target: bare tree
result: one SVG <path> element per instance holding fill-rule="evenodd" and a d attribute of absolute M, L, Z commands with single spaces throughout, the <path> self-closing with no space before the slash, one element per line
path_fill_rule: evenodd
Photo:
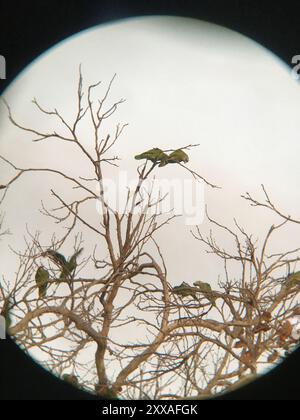
<path fill-rule="evenodd" d="M 24 251 L 15 251 L 19 264 L 14 280 L 1 279 L 0 304 L 11 318 L 9 332 L 26 352 L 38 354 L 48 369 L 75 384 L 100 396 L 149 399 L 182 399 L 191 397 L 202 398 L 230 389 L 237 383 L 255 377 L 264 366 L 270 366 L 298 344 L 293 335 L 292 317 L 299 314 L 299 284 L 290 282 L 290 265 L 298 263 L 300 248 L 273 255 L 266 254 L 274 233 L 287 225 L 292 225 L 299 222 L 283 215 L 268 199 L 267 207 L 282 218 L 281 224 L 271 226 L 261 247 L 235 220 L 235 229 L 230 229 L 206 215 L 212 226 L 230 236 L 235 244 L 235 252 L 226 251 L 218 244 L 212 232 L 206 237 L 198 226 L 192 236 L 224 263 L 224 279 L 219 281 L 219 290 L 203 290 L 197 285 L 186 285 L 179 289 L 169 284 L 167 267 L 155 234 L 176 217 L 172 213 L 162 214 L 159 205 L 166 198 L 161 195 L 155 198 L 151 189 L 146 195 L 142 187 L 158 170 L 158 163 L 148 160 L 137 168 L 138 181 L 133 191 L 129 190 L 123 212 L 113 209 L 107 197 L 104 184 L 106 168 L 118 164 L 118 157 L 112 154 L 115 145 L 124 131 L 126 124 L 118 124 L 112 134 L 106 134 L 103 127 L 106 120 L 115 113 L 124 100 L 108 104 L 113 78 L 99 101 L 94 99 L 94 93 L 100 82 L 84 89 L 81 71 L 77 93 L 77 114 L 72 124 L 57 110 L 46 110 L 35 98 L 33 103 L 42 114 L 56 118 L 65 134 L 56 131 L 44 132 L 21 125 L 13 116 L 10 106 L 6 102 L 9 118 L 15 127 L 33 135 L 35 142 L 44 142 L 55 139 L 79 150 L 90 171 L 91 177 L 75 176 L 53 168 L 21 168 L 1 155 L 0 159 L 14 170 L 15 174 L 1 189 L 1 204 L 17 181 L 26 174 L 50 174 L 64 182 L 71 189 L 72 200 L 51 189 L 51 196 L 57 203 L 57 208 L 49 208 L 43 202 L 41 212 L 58 226 L 68 225 L 59 236 L 56 230 L 46 244 L 39 233 L 28 232 Z M 79 134 L 79 126 L 87 117 L 91 121 L 93 132 L 93 147 L 86 147 Z M 91 203 L 98 203 L 99 213 L 96 224 L 86 216 L 85 207 Z M 76 263 L 69 269 L 72 258 L 68 260 L 62 255 L 70 238 L 73 242 L 72 254 Z M 81 254 L 86 237 L 96 244 L 92 255 Z M 211 187 L 217 187 L 186 166 L 180 165 L 194 177 L 196 182 L 200 179 Z M 36 278 L 39 267 L 47 274 L 44 284 L 37 285 Z M 234 278 L 230 273 L 230 264 L 239 264 L 239 278 Z M 246 199 L 256 206 L 264 206 L 247 195 Z M 193 144 L 181 148 L 191 150 Z M 133 338 L 127 336 L 132 330 Z M 126 330 L 127 338 L 121 335 Z"/>

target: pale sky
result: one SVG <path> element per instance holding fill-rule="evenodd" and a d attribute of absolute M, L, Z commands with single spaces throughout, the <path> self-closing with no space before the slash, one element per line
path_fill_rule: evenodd
<path fill-rule="evenodd" d="M 128 172 L 130 177 L 135 171 L 136 163 L 132 158 L 136 153 L 152 147 L 173 148 L 192 143 L 201 143 L 200 147 L 190 153 L 190 167 L 224 188 L 219 191 L 206 188 L 206 202 L 212 215 L 229 223 L 234 216 L 246 227 L 258 235 L 266 231 L 270 213 L 248 207 L 239 197 L 244 192 L 260 193 L 260 184 L 264 182 L 273 198 L 284 210 L 297 216 L 300 211 L 299 168 L 300 96 L 299 84 L 292 78 L 288 67 L 272 54 L 251 40 L 227 29 L 197 20 L 171 17 L 149 17 L 122 21 L 97 27 L 70 38 L 45 53 L 24 70 L 4 94 L 11 105 L 17 119 L 27 125 L 40 128 L 51 127 L 46 118 L 41 118 L 30 102 L 34 96 L 46 107 L 61 110 L 68 120 L 76 113 L 75 97 L 79 63 L 82 63 L 86 83 L 102 80 L 105 85 L 116 72 L 117 78 L 112 89 L 112 99 L 127 98 L 116 116 L 107 126 L 112 129 L 117 121 L 130 123 L 115 151 L 122 159 L 120 169 Z M 170 272 L 175 283 L 189 278 L 196 280 L 198 276 L 214 281 L 215 272 L 190 236 L 188 228 L 179 220 L 162 232 L 159 238 L 171 267 Z M 48 166 L 51 162 L 57 167 L 66 167 L 75 174 L 78 166 L 62 152 L 58 153 L 56 140 L 38 145 L 30 142 L 31 137 L 12 127 L 1 106 L 0 151 L 20 165 Z M 40 219 L 35 211 L 40 202 L 39 190 L 44 197 L 48 194 L 39 177 L 28 176 L 10 191 L 5 207 L 7 224 L 20 242 L 26 221 L 34 227 Z M 163 177 L 168 179 L 188 177 L 180 168 L 169 167 L 164 170 Z M 7 168 L 1 164 L 1 181 L 5 182 Z M 201 257 L 201 273 L 194 272 L 198 266 Z M 187 262 L 177 264 L 178 259 Z M 174 231 L 178 240 L 174 242 Z"/>
<path fill-rule="evenodd" d="M 253 41 L 237 33 L 215 25 L 192 19 L 171 17 L 146 17 L 120 21 L 96 27 L 67 39 L 41 56 L 25 69 L 4 93 L 17 120 L 27 126 L 43 129 L 54 127 L 47 118 L 41 117 L 30 101 L 36 97 L 45 108 L 57 108 L 70 121 L 77 111 L 75 103 L 79 64 L 81 63 L 86 85 L 102 79 L 105 87 L 115 72 L 117 77 L 112 90 L 112 100 L 126 98 L 117 115 L 107 122 L 107 128 L 113 130 L 116 122 L 129 122 L 128 126 L 114 152 L 122 158 L 119 169 L 133 176 L 136 166 L 134 155 L 155 146 L 168 149 L 200 142 L 200 147 L 190 152 L 189 167 L 222 187 L 222 191 L 205 187 L 205 201 L 212 216 L 232 226 L 234 216 L 249 232 L 260 238 L 276 220 L 267 210 L 250 208 L 239 196 L 247 191 L 262 199 L 260 184 L 264 183 L 272 197 L 282 210 L 299 218 L 300 210 L 299 167 L 300 141 L 300 85 L 292 78 L 290 69 L 274 55 Z M 33 230 L 38 227 L 46 241 L 53 227 L 38 214 L 41 199 L 47 200 L 50 188 L 63 192 L 63 186 L 55 178 L 28 175 L 12 187 L 2 209 L 6 214 L 6 225 L 13 235 L 0 243 L 2 274 L 10 273 L 12 263 L 7 244 L 22 250 L 26 223 Z M 206 280 L 216 286 L 218 277 L 222 273 L 222 264 L 206 255 L 201 245 L 193 239 L 190 233 L 191 228 L 178 219 L 159 233 L 157 237 L 169 268 L 169 281 L 173 284 Z M 11 126 L 4 107 L 0 104 L 0 153 L 20 166 L 65 168 L 71 174 L 76 174 L 79 167 L 85 176 L 86 172 L 78 155 L 69 152 L 68 144 L 60 146 L 55 140 L 37 144 L 30 141 L 32 137 Z M 297 239 L 299 232 L 295 229 L 295 236 L 290 230 L 278 238 L 273 250 L 278 251 L 299 246 Z M 174 165 L 157 174 L 166 179 L 190 179 L 190 175 Z M 0 161 L 0 184 L 4 184 L 11 172 Z M 89 146 L 88 129 L 83 126 L 84 143 Z M 108 168 L 110 177 L 115 178 L 119 171 Z M 208 232 L 209 226 L 206 220 L 201 226 L 201 231 Z M 223 245 L 228 244 L 227 239 L 219 235 Z M 88 215 L 92 221 L 97 214 Z"/>

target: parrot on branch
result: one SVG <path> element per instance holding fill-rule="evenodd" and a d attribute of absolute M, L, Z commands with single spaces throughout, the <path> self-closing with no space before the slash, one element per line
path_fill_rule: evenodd
<path fill-rule="evenodd" d="M 46 297 L 46 293 L 48 285 L 49 279 L 49 272 L 41 266 L 37 270 L 35 278 L 37 287 L 38 287 L 39 293 L 39 298 L 41 299 Z"/>
<path fill-rule="evenodd" d="M 210 301 L 212 305 L 215 305 L 216 301 L 216 297 L 214 296 L 213 291 L 209 283 L 206 283 L 199 281 L 193 283 L 195 287 L 197 287 L 202 294 Z"/>
<path fill-rule="evenodd" d="M 299 272 L 293 273 L 288 276 L 285 282 L 285 283 L 284 287 L 288 290 L 290 290 L 296 287 L 299 287 L 300 289 L 300 270 Z"/>
<path fill-rule="evenodd" d="M 139 155 L 136 155 L 135 158 L 137 160 L 142 160 L 144 159 L 149 160 L 154 163 L 157 163 L 166 161 L 168 158 L 168 157 L 161 149 L 157 148 L 153 148 L 153 149 L 147 151 Z"/>
<path fill-rule="evenodd" d="M 197 299 L 196 295 L 191 286 L 184 282 L 181 285 L 173 287 L 172 292 L 182 297 L 186 297 L 190 296 L 194 298 L 195 299 Z"/>
<path fill-rule="evenodd" d="M 69 260 L 64 262 L 64 264 L 62 264 L 62 269 L 60 277 L 61 280 L 66 279 L 70 279 L 77 267 L 77 257 L 83 252 L 83 248 L 82 248 L 74 254 Z"/>
<path fill-rule="evenodd" d="M 52 250 L 47 250 L 45 254 L 51 258 L 54 262 L 57 265 L 61 267 L 65 265 L 67 262 L 66 258 L 61 254 L 57 252 Z"/>
<path fill-rule="evenodd" d="M 84 248 L 82 248 L 67 260 L 64 255 L 56 251 L 50 250 L 48 250 L 45 254 L 49 256 L 60 269 L 61 269 L 60 280 L 69 279 L 73 274 L 77 267 L 77 257 L 82 253 L 83 249 Z"/>
<path fill-rule="evenodd" d="M 178 149 L 171 153 L 165 160 L 161 161 L 160 165 L 159 165 L 160 167 L 165 166 L 170 163 L 172 164 L 175 163 L 181 163 L 181 162 L 185 163 L 189 162 L 189 158 L 187 154 L 181 149 Z"/>

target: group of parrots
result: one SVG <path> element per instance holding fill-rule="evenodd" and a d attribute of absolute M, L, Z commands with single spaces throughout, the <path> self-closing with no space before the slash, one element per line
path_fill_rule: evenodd
<path fill-rule="evenodd" d="M 173 290 L 173 293 L 178 295 L 183 298 L 191 296 L 193 299 L 198 300 L 197 297 L 197 293 L 200 293 L 205 296 L 208 301 L 213 305 L 215 305 L 217 299 L 209 283 L 206 283 L 201 281 L 197 281 L 193 283 L 194 287 L 193 287 L 188 284 L 184 282 L 181 285 L 173 287 L 172 292 Z"/>
<path fill-rule="evenodd" d="M 134 157 L 137 160 L 149 160 L 154 163 L 159 165 L 161 167 L 174 163 L 186 163 L 190 160 L 188 156 L 182 149 L 175 150 L 169 156 L 159 148 L 154 148 Z M 61 270 L 59 280 L 70 280 L 77 266 L 77 257 L 82 253 L 82 248 L 67 261 L 63 255 L 53 250 L 49 250 L 45 253 Z M 37 270 L 35 278 L 39 293 L 39 298 L 44 299 L 46 295 L 50 277 L 49 272 L 42 265 Z"/>
<path fill-rule="evenodd" d="M 180 285 L 172 288 L 173 293 L 178 295 L 182 297 L 182 298 L 187 297 L 191 297 L 197 301 L 197 293 L 201 293 L 203 295 L 209 300 L 212 305 L 215 305 L 217 299 L 210 285 L 210 284 L 198 281 L 191 286 L 184 282 Z M 282 290 L 286 293 L 292 292 L 296 289 L 300 290 L 300 271 L 288 275 L 284 282 L 282 286 Z"/>
<path fill-rule="evenodd" d="M 82 253 L 83 249 L 81 249 L 78 251 L 67 260 L 64 256 L 56 251 L 50 250 L 46 251 L 43 256 L 50 258 L 60 270 L 59 281 L 70 281 L 77 267 L 77 260 L 78 256 Z M 49 271 L 42 266 L 40 266 L 36 272 L 35 279 L 39 294 L 39 298 L 42 299 L 46 297 L 46 294 L 49 283 L 50 276 Z"/>
<path fill-rule="evenodd" d="M 62 254 L 52 250 L 48 250 L 44 255 L 49 257 L 61 270 L 59 278 L 60 281 L 70 281 L 77 267 L 77 259 L 84 249 L 80 249 L 67 260 Z M 197 293 L 201 293 L 215 306 L 216 298 L 210 284 L 201 281 L 197 281 L 191 286 L 184 282 L 180 285 L 172 288 L 173 293 L 183 297 L 191 296 L 192 298 L 197 300 Z M 40 266 L 37 271 L 35 277 L 36 283 L 39 293 L 39 298 L 41 299 L 45 298 L 49 282 L 50 276 L 49 272 L 42 266 Z M 300 272 L 296 272 L 289 275 L 286 279 L 282 287 L 282 289 L 288 292 L 300 287 Z"/>
<path fill-rule="evenodd" d="M 180 163 L 186 163 L 190 160 L 189 159 L 188 155 L 181 149 L 179 149 L 174 151 L 170 154 L 169 155 L 165 153 L 165 152 L 158 148 L 154 148 L 152 149 L 147 151 L 141 154 L 135 156 L 136 161 L 137 160 L 149 160 L 155 164 L 158 164 L 159 167 L 163 167 L 169 164 Z"/>
<path fill-rule="evenodd" d="M 169 164 L 180 163 L 187 163 L 189 159 L 188 155 L 181 149 L 177 149 L 168 155 L 164 151 L 159 148 L 154 148 L 135 156 L 135 160 L 148 160 L 161 167 L 163 167 Z M 45 256 L 48 256 L 61 270 L 59 280 L 64 281 L 70 281 L 77 267 L 77 257 L 82 253 L 83 249 L 80 249 L 67 260 L 63 255 L 53 250 L 46 251 Z M 202 293 L 215 306 L 216 297 L 215 297 L 211 287 L 208 283 L 198 281 L 195 282 L 193 287 L 184 282 L 181 285 L 173 287 L 172 292 L 182 297 L 192 296 L 192 298 L 197 299 L 196 293 Z M 37 270 L 35 278 L 39 293 L 39 298 L 45 298 L 50 277 L 49 272 L 42 265 Z M 287 277 L 283 287 L 286 291 L 290 291 L 296 287 L 300 287 L 300 272 L 296 272 L 291 274 Z"/>

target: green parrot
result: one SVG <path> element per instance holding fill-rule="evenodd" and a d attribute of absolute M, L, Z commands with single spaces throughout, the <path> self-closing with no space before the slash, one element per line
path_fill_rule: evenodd
<path fill-rule="evenodd" d="M 181 163 L 181 162 L 185 163 L 189 162 L 189 158 L 187 154 L 181 149 L 178 149 L 173 152 L 168 156 L 167 160 L 161 161 L 160 165 L 159 166 L 161 167 L 166 165 L 170 163 Z"/>
<path fill-rule="evenodd" d="M 46 253 L 55 263 L 56 264 L 60 266 L 64 266 L 67 262 L 65 257 L 61 254 L 57 252 L 52 250 L 48 250 Z"/>
<path fill-rule="evenodd" d="M 202 294 L 214 305 L 215 305 L 216 299 L 214 295 L 213 296 L 213 291 L 209 283 L 207 283 L 200 281 L 198 281 L 193 283 L 195 287 L 197 287 Z"/>
<path fill-rule="evenodd" d="M 296 287 L 300 287 L 300 270 L 299 272 L 293 273 L 288 276 L 286 280 L 285 285 L 284 285 L 287 290 L 290 290 Z"/>
<path fill-rule="evenodd" d="M 41 299 L 46 297 L 46 293 L 48 285 L 49 277 L 49 272 L 41 266 L 37 270 L 35 278 L 37 287 L 38 287 L 39 293 L 39 298 Z"/>
<path fill-rule="evenodd" d="M 162 162 L 167 160 L 169 158 L 168 157 L 161 149 L 157 148 L 153 148 L 153 149 L 147 151 L 139 155 L 136 155 L 135 158 L 137 160 L 142 160 L 144 159 L 152 161 L 154 163 Z"/>
<path fill-rule="evenodd" d="M 6 298 L 2 309 L 0 313 L 0 315 L 4 317 L 6 322 L 6 330 L 8 331 L 12 323 L 12 321 L 10 311 L 12 305 L 11 304 L 10 297 Z"/>
<path fill-rule="evenodd" d="M 82 253 L 83 249 L 83 248 L 78 251 L 67 261 L 67 260 L 64 255 L 60 254 L 61 253 L 52 250 L 48 250 L 46 253 L 54 262 L 55 264 L 61 268 L 61 272 L 60 277 L 61 280 L 65 279 L 69 279 L 71 277 L 77 266 L 77 257 Z"/>
<path fill-rule="evenodd" d="M 63 279 L 69 279 L 73 274 L 77 267 L 77 257 L 83 252 L 83 248 L 82 248 L 74 254 L 70 259 L 63 264 L 62 265 L 62 269 L 60 277 L 61 281 Z"/>
<path fill-rule="evenodd" d="M 78 380 L 76 376 L 71 374 L 64 374 L 63 376 L 63 380 L 74 386 L 78 387 L 79 385 L 79 384 Z"/>
<path fill-rule="evenodd" d="M 182 297 L 186 297 L 191 296 L 195 299 L 197 299 L 196 295 L 191 286 L 184 282 L 181 285 L 173 287 L 172 292 Z"/>

